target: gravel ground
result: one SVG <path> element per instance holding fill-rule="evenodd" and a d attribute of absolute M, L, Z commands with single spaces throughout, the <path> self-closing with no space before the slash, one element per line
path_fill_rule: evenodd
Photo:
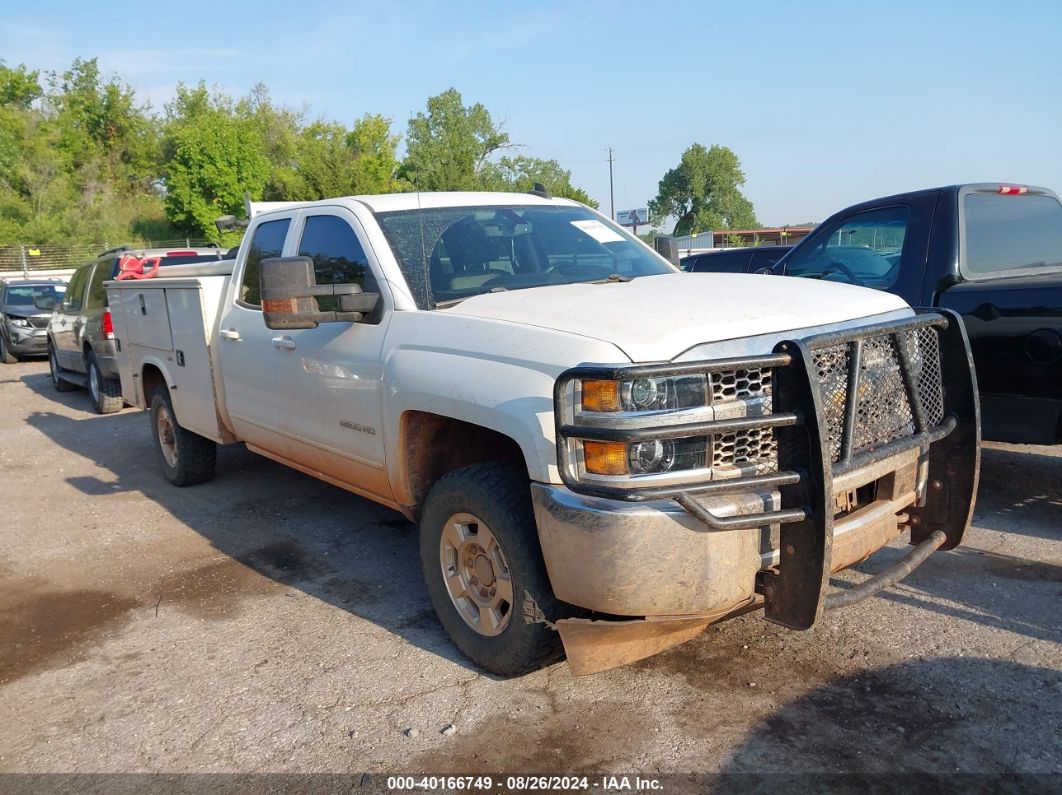
<path fill-rule="evenodd" d="M 181 491 L 168 485 L 156 465 L 146 416 L 132 408 L 108 417 L 91 413 L 85 392 L 54 393 L 43 362 L 0 365 L 0 614 L 0 772 L 287 772 L 800 773 L 1041 773 L 1044 786 L 1062 785 L 1062 448 L 986 445 L 976 523 L 962 548 L 935 556 L 898 588 L 829 616 L 810 632 L 788 632 L 753 614 L 711 629 L 692 642 L 627 668 L 575 679 L 563 664 L 508 682 L 478 672 L 458 655 L 436 622 L 420 578 L 414 527 L 397 514 L 235 447 L 222 449 L 215 481 Z M 839 579 L 860 579 L 903 553 L 897 545 Z"/>

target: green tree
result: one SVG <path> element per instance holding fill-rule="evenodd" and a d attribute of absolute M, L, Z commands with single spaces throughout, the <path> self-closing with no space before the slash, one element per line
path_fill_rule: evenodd
<path fill-rule="evenodd" d="M 60 132 L 58 146 L 69 157 L 73 169 L 84 169 L 82 188 L 92 193 L 100 182 L 113 182 L 115 186 L 148 192 L 157 178 L 159 150 L 157 126 L 147 107 L 137 104 L 133 90 L 116 77 L 106 79 L 101 76 L 96 59 L 75 59 L 71 68 L 60 76 L 52 76 L 53 89 L 46 98 L 48 109 Z"/>
<path fill-rule="evenodd" d="M 73 230 L 63 222 L 78 199 L 70 175 L 70 166 L 58 148 L 57 127 L 48 122 L 43 110 L 33 104 L 43 96 L 38 72 L 29 72 L 23 64 L 13 69 L 0 63 L 0 244 L 19 242 L 30 234 L 36 239 L 65 241 Z"/>
<path fill-rule="evenodd" d="M 243 194 L 246 190 L 254 197 L 261 197 L 271 175 L 271 167 L 259 129 L 253 120 L 237 114 L 233 101 L 223 94 L 209 92 L 201 81 L 194 89 L 178 83 L 176 99 L 168 106 L 163 145 L 166 213 L 169 220 L 178 226 L 212 239 L 218 237 L 212 221 L 223 214 L 243 214 Z"/>
<path fill-rule="evenodd" d="M 491 156 L 510 145 L 509 136 L 494 123 L 488 110 L 480 103 L 465 107 L 460 92 L 453 88 L 427 100 L 427 113 L 419 113 L 409 121 L 407 137 L 407 153 L 402 165 L 401 175 L 422 191 L 478 190 L 483 187 L 483 173 Z"/>
<path fill-rule="evenodd" d="M 563 169 L 555 159 L 546 160 L 528 156 L 520 155 L 515 157 L 503 157 L 496 163 L 487 164 L 484 169 L 482 184 L 483 188 L 491 190 L 526 192 L 532 189 L 536 183 L 541 183 L 552 195 L 573 199 L 596 209 L 599 204 L 583 190 L 572 185 L 570 171 Z"/>
<path fill-rule="evenodd" d="M 261 150 L 270 164 L 269 175 L 262 192 L 262 199 L 271 201 L 292 200 L 300 198 L 311 198 L 299 195 L 298 165 L 303 119 L 301 114 L 289 109 L 275 105 L 265 84 L 257 83 L 250 93 L 236 104 L 235 112 L 238 117 L 246 120 L 255 131 L 261 143 Z"/>
<path fill-rule="evenodd" d="M 660 181 L 656 198 L 649 202 L 651 221 L 654 225 L 662 225 L 668 217 L 676 219 L 673 235 L 683 235 L 702 231 L 715 230 L 759 228 L 753 205 L 741 192 L 740 188 L 746 181 L 736 154 L 726 146 L 713 145 L 709 150 L 696 142 L 684 152 L 678 166 L 669 170 Z"/>
<path fill-rule="evenodd" d="M 391 192 L 401 189 L 396 177 L 398 162 L 395 154 L 399 136 L 392 135 L 389 120 L 377 115 L 366 115 L 355 122 L 353 128 L 349 130 L 340 123 L 319 121 L 309 125 L 301 131 L 296 156 L 297 166 L 290 198 L 304 200 L 340 196 Z"/>
<path fill-rule="evenodd" d="M 24 63 L 14 68 L 7 67 L 4 61 L 0 58 L 0 106 L 17 108 L 28 111 L 34 101 L 40 98 L 43 94 L 38 71 L 28 71 Z"/>
<path fill-rule="evenodd" d="M 354 175 L 356 192 L 360 194 L 373 194 L 402 191 L 411 187 L 398 176 L 400 164 L 395 153 L 401 136 L 392 133 L 390 119 L 377 114 L 366 114 L 354 122 L 353 127 L 346 137 L 346 144 L 355 159 Z"/>

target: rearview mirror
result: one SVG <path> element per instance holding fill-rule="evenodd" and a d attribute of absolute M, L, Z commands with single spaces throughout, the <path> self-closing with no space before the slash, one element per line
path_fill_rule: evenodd
<path fill-rule="evenodd" d="M 365 293 L 358 284 L 316 284 L 313 261 L 310 257 L 266 258 L 260 262 L 260 285 L 263 314 L 266 326 L 271 329 L 303 329 L 316 328 L 321 322 L 360 322 L 375 309 L 379 297 L 379 293 Z M 321 312 L 316 299 L 319 296 L 337 296 L 340 310 Z"/>
<path fill-rule="evenodd" d="M 56 303 L 55 298 L 48 296 L 40 296 L 35 298 L 34 299 L 34 307 L 40 310 L 50 310 L 54 309 Z"/>

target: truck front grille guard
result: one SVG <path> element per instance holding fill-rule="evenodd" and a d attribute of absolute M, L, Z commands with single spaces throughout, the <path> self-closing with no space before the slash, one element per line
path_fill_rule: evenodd
<path fill-rule="evenodd" d="M 780 563 L 776 570 L 760 572 L 756 588 L 764 595 L 766 619 L 797 630 L 812 627 L 822 607 L 830 573 L 833 530 L 833 478 L 905 451 L 919 447 L 929 460 L 926 505 L 908 510 L 912 544 L 925 548 L 914 558 L 920 563 L 935 548 L 951 549 L 960 543 L 971 518 L 979 468 L 979 412 L 969 344 L 960 318 L 948 310 L 926 311 L 899 321 L 780 342 L 769 355 L 687 363 L 622 366 L 583 366 L 563 372 L 555 386 L 558 461 L 565 486 L 578 493 L 627 501 L 673 499 L 703 523 L 709 531 L 731 531 L 780 524 Z M 704 373 L 714 398 L 732 399 L 744 391 L 769 395 L 770 414 L 646 428 L 575 424 L 572 383 L 582 379 L 623 380 Z M 627 486 L 584 481 L 573 468 L 567 442 L 571 439 L 629 442 L 708 436 L 711 464 L 719 463 L 719 456 L 750 449 L 776 453 L 776 464 L 742 468 L 742 476 L 675 485 Z M 725 517 L 714 515 L 697 501 L 698 497 L 777 489 L 781 498 L 780 509 Z M 899 578 L 891 568 L 860 587 L 860 595 L 869 595 Z M 830 599 L 829 604 L 849 604 L 854 599 Z M 894 566 L 911 570 L 910 558 Z"/>

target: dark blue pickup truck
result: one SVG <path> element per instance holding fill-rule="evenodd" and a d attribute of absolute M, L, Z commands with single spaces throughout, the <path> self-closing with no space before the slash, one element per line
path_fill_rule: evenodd
<path fill-rule="evenodd" d="M 1056 194 L 1043 188 L 1004 184 L 965 184 L 899 194 L 854 205 L 830 217 L 775 265 L 774 273 L 848 282 L 893 292 L 915 307 L 945 307 L 963 315 L 972 346 L 981 399 L 983 439 L 1040 444 L 1062 443 L 1062 206 Z"/>

